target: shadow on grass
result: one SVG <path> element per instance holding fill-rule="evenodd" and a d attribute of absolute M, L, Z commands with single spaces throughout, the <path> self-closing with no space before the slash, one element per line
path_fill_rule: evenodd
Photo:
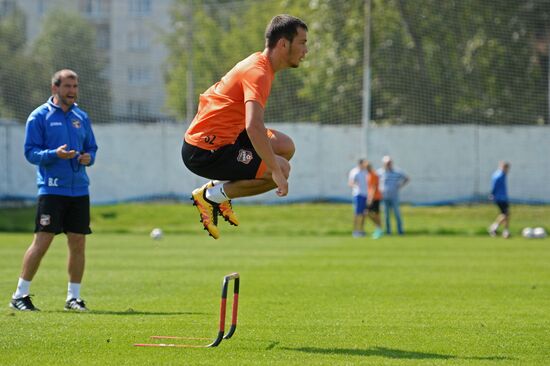
<path fill-rule="evenodd" d="M 409 359 L 413 360 L 420 359 L 437 359 L 448 360 L 452 359 L 463 360 L 485 360 L 489 361 L 508 360 L 512 360 L 511 358 L 498 356 L 476 357 L 463 357 L 451 355 L 432 353 L 408 351 L 383 347 L 372 347 L 365 349 L 332 348 L 301 347 L 299 348 L 285 348 L 285 350 L 296 351 L 309 353 L 341 355 L 362 356 L 375 356 L 396 359 Z"/>
<path fill-rule="evenodd" d="M 96 315 L 107 315 L 130 316 L 134 316 L 136 315 L 141 316 L 145 315 L 148 316 L 166 316 L 189 315 L 209 315 L 209 313 L 199 312 L 170 312 L 148 311 L 138 311 L 133 309 L 129 309 L 122 311 L 100 310 L 93 310 L 85 312 L 67 311 L 64 310 L 46 311 L 43 312 L 50 313 L 58 313 L 73 314 Z"/>
<path fill-rule="evenodd" d="M 433 235 L 438 236 L 479 236 L 488 237 L 487 229 L 482 228 L 458 229 L 452 228 L 436 227 L 438 228 L 416 229 L 407 230 L 405 234 L 407 236 L 429 236 Z M 391 234 L 389 236 L 400 236 L 395 233 Z"/>
<path fill-rule="evenodd" d="M 266 350 L 271 350 L 275 348 L 279 345 L 280 342 L 276 341 L 274 341 L 270 343 L 266 348 Z"/>

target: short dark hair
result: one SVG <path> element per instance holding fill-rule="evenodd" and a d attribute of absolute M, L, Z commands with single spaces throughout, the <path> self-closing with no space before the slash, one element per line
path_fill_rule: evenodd
<path fill-rule="evenodd" d="M 266 45 L 267 48 L 274 48 L 279 39 L 284 38 L 291 42 L 297 34 L 298 28 L 302 28 L 307 31 L 308 29 L 306 24 L 300 19 L 296 17 L 286 14 L 281 14 L 272 18 L 266 29 L 265 33 Z"/>
<path fill-rule="evenodd" d="M 78 81 L 79 78 L 77 73 L 72 70 L 68 69 L 63 69 L 54 73 L 52 77 L 51 84 L 56 86 L 60 86 L 63 78 L 68 78 L 75 79 Z"/>

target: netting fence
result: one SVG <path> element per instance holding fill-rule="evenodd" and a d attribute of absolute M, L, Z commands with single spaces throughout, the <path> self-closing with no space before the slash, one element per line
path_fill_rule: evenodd
<path fill-rule="evenodd" d="M 57 68 L 71 67 L 81 74 L 81 103 L 98 123 L 125 121 L 153 122 L 161 120 L 188 121 L 194 114 L 199 93 L 216 81 L 237 62 L 251 53 L 263 49 L 265 26 L 273 15 L 284 12 L 301 17 L 309 26 L 309 54 L 299 69 L 278 73 L 267 109 L 266 119 L 271 121 L 312 122 L 327 124 L 360 124 L 366 116 L 375 124 L 548 124 L 549 84 L 550 4 L 546 1 L 419 0 L 413 2 L 401 0 L 302 0 L 290 1 L 134 0 L 122 1 L 100 0 L 0 0 L 0 118 L 24 121 L 31 110 L 49 96 L 49 77 Z M 366 70 L 370 70 L 369 78 L 364 77 Z"/>

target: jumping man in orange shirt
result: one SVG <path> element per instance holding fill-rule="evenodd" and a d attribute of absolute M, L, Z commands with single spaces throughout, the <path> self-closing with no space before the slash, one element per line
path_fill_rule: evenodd
<path fill-rule="evenodd" d="M 290 137 L 278 131 L 267 129 L 264 124 L 264 111 L 270 92 L 272 82 L 277 71 L 289 68 L 297 68 L 308 51 L 307 44 L 307 26 L 301 19 L 284 14 L 275 16 L 268 25 L 265 34 L 266 44 L 263 52 L 256 52 L 235 65 L 222 79 L 200 95 L 198 111 L 194 119 L 186 132 L 182 150 L 182 156 L 185 166 L 194 173 L 212 180 L 192 192 L 192 199 L 199 212 L 204 228 L 215 239 L 220 238 L 217 223 L 217 212 L 232 225 L 239 224 L 231 205 L 231 199 L 242 197 L 257 195 L 276 188 L 276 194 L 281 197 L 286 196 L 288 192 L 289 162 L 295 151 L 294 143 Z"/>

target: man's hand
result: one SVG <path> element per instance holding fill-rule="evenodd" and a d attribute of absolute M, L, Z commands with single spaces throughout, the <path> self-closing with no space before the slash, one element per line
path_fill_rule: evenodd
<path fill-rule="evenodd" d="M 83 153 L 79 155 L 77 159 L 80 164 L 86 166 L 90 164 L 91 160 L 91 155 L 88 153 Z"/>
<path fill-rule="evenodd" d="M 246 131 L 254 148 L 260 157 L 265 163 L 267 167 L 271 172 L 271 178 L 277 186 L 276 193 L 280 198 L 288 194 L 288 181 L 278 164 L 277 157 L 274 153 L 263 121 L 264 111 L 262 106 L 257 101 L 249 101 L 245 103 L 245 117 Z"/>
<path fill-rule="evenodd" d="M 288 193 L 288 182 L 286 178 L 282 172 L 278 171 L 279 172 L 273 172 L 272 174 L 272 178 L 275 183 L 277 186 L 276 193 L 279 197 L 283 197 L 287 195 Z"/>
<path fill-rule="evenodd" d="M 59 146 L 56 150 L 56 154 L 59 158 L 64 159 L 71 159 L 75 157 L 76 156 L 76 152 L 75 150 L 71 150 L 67 151 L 66 148 L 67 148 L 67 144 L 63 144 L 65 145 Z"/>

